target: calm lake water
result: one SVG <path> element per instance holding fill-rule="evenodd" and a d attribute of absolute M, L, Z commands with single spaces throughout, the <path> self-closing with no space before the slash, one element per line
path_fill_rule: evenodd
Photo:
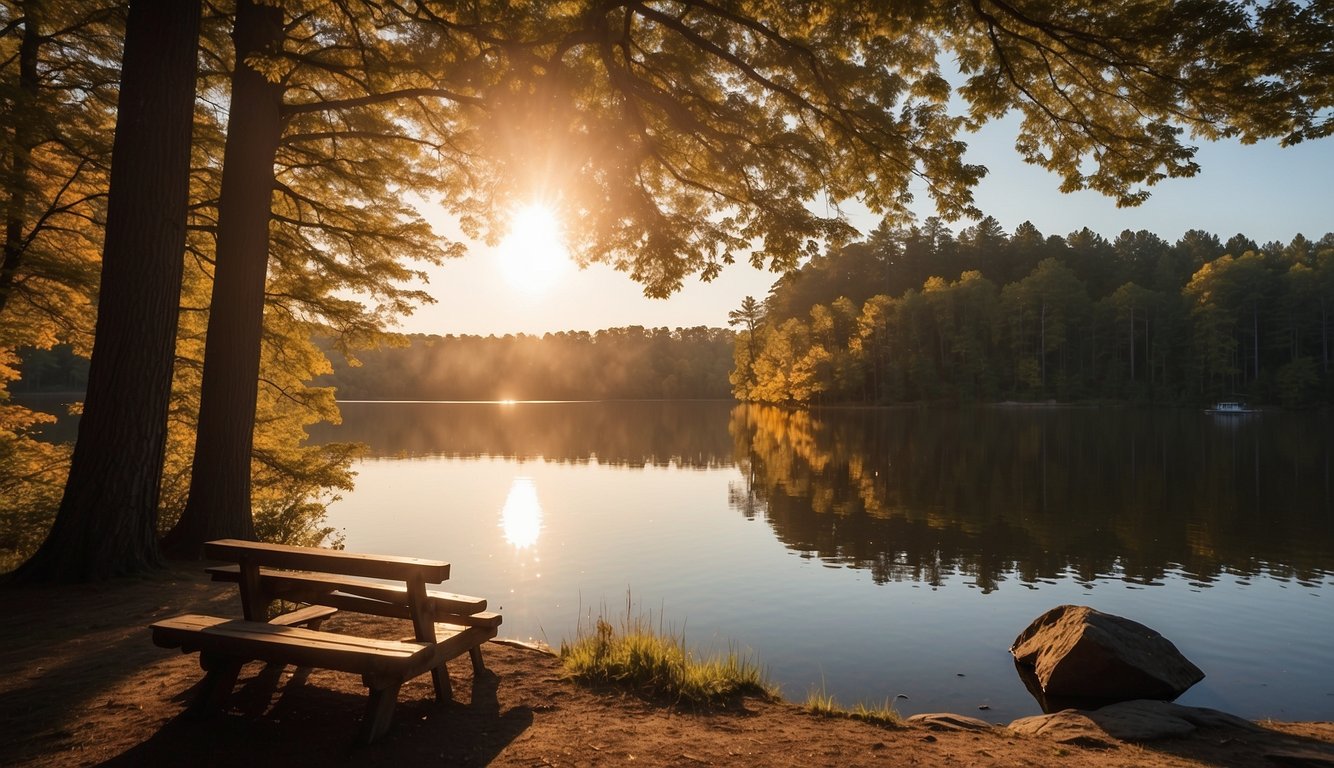
<path fill-rule="evenodd" d="M 901 713 L 947 710 L 1003 721 L 1041 711 L 1016 674 L 1007 647 L 1032 618 L 1061 603 L 1080 603 L 1140 621 L 1163 633 L 1208 674 L 1180 702 L 1223 709 L 1251 718 L 1330 719 L 1334 716 L 1334 434 L 1327 416 L 1282 413 L 1220 418 L 1189 410 L 1012 408 L 784 410 L 727 403 L 351 403 L 343 403 L 344 425 L 316 430 L 315 440 L 357 440 L 370 445 L 354 490 L 330 508 L 330 523 L 344 532 L 348 549 L 446 559 L 454 565 L 449 590 L 484 596 L 505 616 L 501 635 L 560 644 L 591 614 L 650 616 L 704 650 L 751 649 L 790 700 L 820 686 L 846 706 L 892 700 Z"/>

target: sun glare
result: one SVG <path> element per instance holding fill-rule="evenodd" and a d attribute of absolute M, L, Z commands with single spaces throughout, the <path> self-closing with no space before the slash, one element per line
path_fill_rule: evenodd
<path fill-rule="evenodd" d="M 515 477 L 501 513 L 501 527 L 508 543 L 519 549 L 525 549 L 536 544 L 542 528 L 542 511 L 533 480 L 529 477 Z"/>
<path fill-rule="evenodd" d="M 545 290 L 572 265 L 567 251 L 559 222 L 552 209 L 545 205 L 535 203 L 519 208 L 511 216 L 509 233 L 501 243 L 497 252 L 499 264 L 507 280 L 514 286 L 528 292 L 536 293 Z"/>

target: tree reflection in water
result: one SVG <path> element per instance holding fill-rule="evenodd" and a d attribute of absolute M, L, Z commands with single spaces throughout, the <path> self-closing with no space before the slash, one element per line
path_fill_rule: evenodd
<path fill-rule="evenodd" d="M 951 574 L 969 575 L 986 592 L 1010 578 L 1026 584 L 1069 577 L 1085 584 L 1108 577 L 1153 584 L 1172 572 L 1205 586 L 1224 574 L 1269 576 L 1315 584 L 1334 569 L 1334 529 L 1330 475 L 1334 433 L 1323 416 L 1274 413 L 1247 420 L 1220 420 L 1187 410 L 1003 407 L 788 410 L 770 406 L 740 405 L 732 410 L 729 427 L 745 487 L 732 490 L 733 506 L 750 514 L 763 513 L 784 545 L 823 560 L 869 570 L 876 583 L 908 580 L 936 585 Z"/>

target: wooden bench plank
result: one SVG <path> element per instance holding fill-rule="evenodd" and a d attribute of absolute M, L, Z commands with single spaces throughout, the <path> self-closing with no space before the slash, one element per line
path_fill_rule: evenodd
<path fill-rule="evenodd" d="M 301 600 L 317 601 L 347 611 L 392 618 L 411 619 L 411 611 L 407 605 L 370 599 L 336 591 L 317 595 L 304 595 Z M 481 612 L 473 614 L 464 614 L 448 613 L 437 611 L 432 618 L 436 622 L 469 626 L 490 627 L 498 627 L 502 622 L 501 614 L 491 612 Z"/>
<path fill-rule="evenodd" d="M 262 566 L 259 570 L 261 586 L 279 598 L 297 594 L 322 594 L 336 590 L 344 593 L 386 602 L 407 604 L 406 585 L 378 583 L 341 575 L 297 570 L 281 570 Z M 436 613 L 461 614 L 473 614 L 486 610 L 487 599 L 438 590 L 428 589 L 426 593 Z M 215 582 L 240 582 L 240 565 L 218 565 L 204 569 Z"/>
<path fill-rule="evenodd" d="M 437 626 L 437 645 L 442 651 L 445 659 L 451 659 L 476 648 L 486 641 L 496 637 L 498 631 L 496 627 L 471 627 L 445 624 Z"/>
<path fill-rule="evenodd" d="M 295 610 L 271 618 L 268 623 L 285 626 L 305 626 L 311 629 L 318 629 L 320 623 L 339 611 L 336 607 L 321 605 L 307 605 Z"/>
<path fill-rule="evenodd" d="M 232 539 L 223 539 L 204 543 L 204 552 L 207 559 L 223 560 L 287 569 L 331 572 L 355 576 L 408 581 L 414 578 L 421 578 L 427 583 L 441 583 L 449 578 L 450 564 L 443 561 L 408 557 L 354 553 L 306 547 L 300 547 Z"/>
<path fill-rule="evenodd" d="M 188 614 L 158 621 L 151 625 L 154 643 L 162 647 L 181 648 L 183 652 L 206 651 L 242 660 L 254 660 L 331 669 L 371 676 L 388 676 L 404 680 L 425 672 L 441 662 L 443 654 L 439 646 L 428 643 L 375 639 L 259 622 L 225 619 L 204 615 Z"/>

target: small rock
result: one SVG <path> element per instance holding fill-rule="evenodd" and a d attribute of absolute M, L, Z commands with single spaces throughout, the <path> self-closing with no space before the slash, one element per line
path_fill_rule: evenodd
<path fill-rule="evenodd" d="M 1301 749 L 1293 749 L 1270 752 L 1264 756 L 1270 763 L 1280 766 L 1289 766 L 1293 768 L 1334 768 L 1334 754 Z"/>
<path fill-rule="evenodd" d="M 935 731 L 989 731 L 994 728 L 990 723 L 974 718 L 951 713 L 923 713 L 907 717 L 906 722 L 913 725 L 919 725 Z"/>
<path fill-rule="evenodd" d="M 1114 746 L 1114 741 L 1083 713 L 1077 710 L 1067 710 L 1057 713 L 1024 718 L 1011 722 L 1008 727 L 1011 731 L 1023 735 L 1047 738 L 1060 743 L 1099 749 L 1106 749 Z"/>

